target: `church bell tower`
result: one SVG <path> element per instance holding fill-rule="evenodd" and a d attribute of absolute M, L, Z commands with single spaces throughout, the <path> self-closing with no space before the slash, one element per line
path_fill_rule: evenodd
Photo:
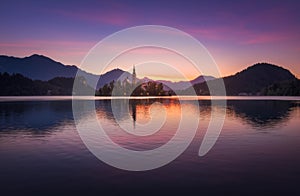
<path fill-rule="evenodd" d="M 132 84 L 135 85 L 136 83 L 136 76 L 135 65 L 133 65 L 133 69 L 132 78 Z"/>

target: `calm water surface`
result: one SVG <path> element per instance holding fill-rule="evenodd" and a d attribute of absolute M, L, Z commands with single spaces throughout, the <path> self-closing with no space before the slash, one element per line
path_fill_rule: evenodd
<path fill-rule="evenodd" d="M 203 157 L 198 157 L 198 151 L 209 122 L 212 110 L 223 110 L 223 106 L 211 106 L 210 100 L 199 100 L 200 112 L 196 110 L 196 104 L 188 99 L 181 106 L 177 99 L 143 99 L 131 100 L 128 115 L 123 99 L 117 101 L 120 107 L 119 116 L 122 123 L 127 123 L 133 126 L 137 124 L 144 124 L 151 121 L 151 115 L 150 110 L 155 102 L 162 104 L 167 115 L 165 124 L 158 132 L 150 136 L 139 137 L 128 134 L 120 129 L 112 113 L 111 100 L 95 100 L 97 116 L 101 122 L 111 139 L 124 148 L 135 150 L 145 150 L 154 149 L 169 141 L 174 134 L 180 121 L 181 107 L 187 107 L 190 112 L 183 115 L 198 116 L 200 121 L 196 136 L 187 150 L 172 162 L 165 166 L 154 170 L 142 172 L 130 172 L 114 168 L 100 161 L 86 148 L 78 134 L 74 122 L 72 110 L 72 102 L 66 98 L 49 100 L 29 98 L 25 100 L 4 101 L 0 102 L 0 181 L 1 195 L 102 195 L 119 194 L 144 195 L 163 195 L 167 194 L 180 195 L 282 195 L 299 195 L 300 169 L 300 101 L 290 99 L 288 100 L 240 100 L 232 99 L 227 102 L 225 122 L 221 134 L 214 147 Z M 89 120 L 89 114 L 82 115 L 82 120 Z"/>

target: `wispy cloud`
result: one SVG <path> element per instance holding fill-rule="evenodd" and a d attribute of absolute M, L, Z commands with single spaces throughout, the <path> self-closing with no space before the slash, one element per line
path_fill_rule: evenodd
<path fill-rule="evenodd" d="M 284 35 L 276 34 L 266 33 L 262 33 L 264 34 L 259 34 L 248 36 L 251 37 L 239 43 L 249 45 L 256 44 L 275 43 L 277 43 L 281 41 L 284 41 L 288 39 L 288 36 Z"/>
<path fill-rule="evenodd" d="M 283 41 L 285 41 L 296 36 L 297 35 L 294 35 L 290 32 L 281 32 L 265 31 L 249 30 L 244 27 L 235 27 L 235 30 L 230 27 L 209 27 L 207 28 L 189 28 L 187 31 L 194 36 L 198 38 L 207 39 L 205 40 L 224 41 L 231 42 L 244 45 L 258 44 L 273 43 L 277 43 Z"/>

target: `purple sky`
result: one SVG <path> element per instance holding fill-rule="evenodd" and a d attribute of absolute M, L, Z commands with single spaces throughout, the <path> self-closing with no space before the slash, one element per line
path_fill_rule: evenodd
<path fill-rule="evenodd" d="M 34 53 L 43 54 L 63 63 L 79 65 L 82 59 L 91 48 L 104 37 L 124 28 L 139 25 L 164 25 L 180 29 L 194 36 L 209 50 L 220 68 L 222 75 L 228 75 L 241 70 L 257 62 L 269 62 L 286 67 L 299 77 L 300 69 L 300 1 L 222 1 L 165 1 L 60 1 L 11 1 L 1 1 L 0 13 L 1 26 L 0 31 L 0 54 L 15 56 L 28 56 Z"/>

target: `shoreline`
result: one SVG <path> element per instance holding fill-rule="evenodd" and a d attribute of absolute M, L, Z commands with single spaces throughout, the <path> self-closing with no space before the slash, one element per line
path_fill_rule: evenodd
<path fill-rule="evenodd" d="M 137 100 L 144 99 L 169 99 L 192 100 L 273 100 L 300 101 L 300 96 L 142 96 L 131 97 L 125 96 L 113 96 L 115 97 L 109 96 L 0 96 L 0 102 L 5 102 L 28 101 L 57 101 L 80 100 L 91 100 L 89 101 L 96 100 L 101 100 L 124 99 Z"/>

